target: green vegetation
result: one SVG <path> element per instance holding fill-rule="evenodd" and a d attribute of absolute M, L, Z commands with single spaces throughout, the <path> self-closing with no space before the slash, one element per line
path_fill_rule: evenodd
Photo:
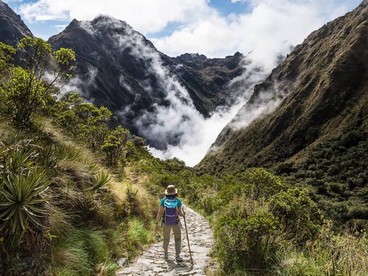
<path fill-rule="evenodd" d="M 290 185 L 284 180 L 261 168 L 254 168 L 235 175 L 226 175 L 220 178 L 204 174 L 186 167 L 177 159 L 161 161 L 148 155 L 135 162 L 134 168 L 139 175 L 144 175 L 146 186 L 154 195 L 160 195 L 166 185 L 173 184 L 179 187 L 180 196 L 185 198 L 188 204 L 200 211 L 210 220 L 215 232 L 215 246 L 213 255 L 221 263 L 221 274 L 245 275 L 364 275 L 368 273 L 366 264 L 368 259 L 368 239 L 364 228 L 351 228 L 337 233 L 332 226 L 332 221 L 324 219 L 322 213 L 312 199 L 311 194 L 308 190 Z"/>
<path fill-rule="evenodd" d="M 17 49 L 0 44 L 0 128 L 0 275 L 19 275 L 26 272 L 32 275 L 113 275 L 118 268 L 115 262 L 122 257 L 132 259 L 147 245 L 154 241 L 152 229 L 158 201 L 167 185 L 175 184 L 186 202 L 204 214 L 212 224 L 216 240 L 213 255 L 220 262 L 222 274 L 246 275 L 368 275 L 368 243 L 365 205 L 367 176 L 356 171 L 367 171 L 367 132 L 348 133 L 340 139 L 323 144 L 316 150 L 311 152 L 310 158 L 296 168 L 283 165 L 276 170 L 284 179 L 262 168 L 253 168 L 218 177 L 187 167 L 178 159 L 163 161 L 153 157 L 145 148 L 143 139 L 136 137 L 120 126 L 115 128 L 110 127 L 111 111 L 85 102 L 76 94 L 72 93 L 59 99 L 55 97 L 57 89 L 43 78 L 44 70 L 50 66 L 56 70 L 55 81 L 69 76 L 70 63 L 75 57 L 68 48 L 52 53 L 48 44 L 42 40 L 26 38 Z M 347 228 L 338 232 L 333 223 L 343 220 L 350 222 Z M 19 107 L 28 99 L 30 110 L 19 115 Z M 325 219 L 317 205 L 331 214 L 332 221 Z M 13 56 L 22 57 L 21 67 L 12 62 Z M 339 160 L 333 160 L 335 151 L 343 152 Z M 315 190 L 304 189 L 302 184 L 312 184 Z M 299 183 L 299 188 L 287 182 Z M 26 63 L 28 57 L 34 63 Z"/>
<path fill-rule="evenodd" d="M 18 275 L 26 273 L 33 275 L 114 275 L 117 269 L 116 260 L 122 257 L 134 258 L 144 245 L 153 242 L 153 237 L 150 231 L 154 213 L 153 209 L 154 199 L 124 170 L 125 158 L 138 159 L 140 153 L 148 154 L 141 139 L 134 136 L 121 127 L 110 129 L 111 112 L 103 107 L 99 108 L 87 103 L 75 94 L 71 94 L 59 100 L 55 97 L 58 90 L 54 85 L 57 81 L 69 77 L 70 63 L 74 58 L 74 54 L 69 49 L 60 49 L 52 54 L 50 45 L 40 39 L 24 38 L 17 49 L 0 44 L 0 64 L 2 73 L 0 81 L 0 257 L 0 275 Z M 50 82 L 45 80 L 45 72 L 51 68 L 55 77 Z M 153 207 L 146 211 L 142 204 Z"/>
<path fill-rule="evenodd" d="M 51 46 L 41 39 L 37 38 L 26 37 L 21 40 L 16 49 L 2 43 L 0 43 L 1 58 L 0 67 L 2 74 L 0 85 L 0 99 L 2 103 L 2 111 L 11 115 L 12 120 L 19 126 L 24 127 L 30 127 L 33 114 L 46 107 L 46 104 L 50 97 L 57 92 L 54 85 L 58 81 L 70 77 L 71 65 L 75 58 L 74 52 L 69 49 L 62 48 L 52 53 Z M 49 70 L 47 69 L 53 69 L 53 74 L 46 78 L 46 74 Z"/>
<path fill-rule="evenodd" d="M 366 220 L 368 219 L 367 194 L 368 172 L 368 133 L 362 128 L 353 128 L 338 138 L 320 144 L 311 151 L 303 162 L 295 166 L 279 166 L 277 172 L 285 176 L 289 182 L 296 183 L 301 186 L 307 187 L 313 195 L 313 198 L 326 216 L 336 222 L 336 225 L 347 227 L 359 226 L 367 228 Z"/>

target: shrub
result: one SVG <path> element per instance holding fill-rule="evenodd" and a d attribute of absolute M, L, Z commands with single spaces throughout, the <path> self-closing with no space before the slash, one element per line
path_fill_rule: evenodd
<path fill-rule="evenodd" d="M 226 272 L 230 272 L 239 269 L 246 271 L 268 269 L 277 263 L 276 239 L 277 235 L 276 233 L 279 225 L 278 220 L 273 214 L 269 212 L 267 206 L 251 199 L 241 198 L 231 203 L 227 210 L 220 215 L 215 224 L 216 253 L 221 263 L 222 267 Z"/>
<path fill-rule="evenodd" d="M 368 240 L 365 231 L 359 234 L 360 237 L 344 232 L 340 234 L 336 234 L 331 230 L 332 224 L 329 220 L 323 226 L 318 237 L 318 239 L 306 248 L 306 253 L 315 261 L 313 262 L 320 265 L 320 274 L 329 275 L 367 275 L 368 271 Z"/>
<path fill-rule="evenodd" d="M 274 175 L 262 168 L 254 168 L 246 170 L 243 174 L 239 175 L 239 180 L 243 181 L 245 184 L 250 185 L 250 196 L 255 199 L 263 198 L 267 198 L 277 193 L 286 189 L 286 184 L 278 177 Z"/>
<path fill-rule="evenodd" d="M 14 175 L 10 175 L 3 180 L 2 187 L 0 194 L 1 201 L 0 206 L 0 215 L 2 230 L 9 229 L 12 234 L 16 234 L 21 237 L 23 231 L 27 231 L 29 228 L 42 227 L 44 226 L 43 218 L 47 215 L 47 211 L 45 207 L 46 199 L 42 193 L 47 189 L 49 183 L 46 175 L 44 171 L 35 170 L 31 170 L 26 174 Z"/>
<path fill-rule="evenodd" d="M 274 215 L 280 219 L 284 231 L 289 239 L 294 239 L 297 244 L 301 244 L 313 238 L 317 235 L 322 224 L 322 217 L 321 213 L 315 204 L 308 195 L 307 191 L 295 188 L 274 195 L 270 200 L 270 209 Z"/>
<path fill-rule="evenodd" d="M 108 184 L 111 179 L 109 174 L 103 171 L 102 171 L 97 174 L 93 176 L 90 182 L 91 186 L 89 189 L 95 191 L 101 188 L 107 184 Z"/>

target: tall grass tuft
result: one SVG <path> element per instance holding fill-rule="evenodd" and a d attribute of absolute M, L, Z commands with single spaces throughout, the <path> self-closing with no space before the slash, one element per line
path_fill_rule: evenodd
<path fill-rule="evenodd" d="M 119 267 L 116 262 L 110 260 L 106 260 L 105 262 L 98 265 L 96 269 L 96 276 L 114 276 L 116 275 L 116 271 Z"/>
<path fill-rule="evenodd" d="M 141 247 L 154 241 L 154 237 L 153 232 L 146 229 L 144 225 L 141 221 L 136 218 L 134 218 L 129 221 L 128 238 L 129 243 L 131 248 L 133 252 Z"/>
<path fill-rule="evenodd" d="M 307 245 L 302 252 L 299 248 L 293 247 L 285 248 L 286 253 L 282 269 L 283 273 L 287 275 L 368 275 L 368 237 L 365 232 L 353 233 L 345 232 L 338 234 L 334 233 L 331 229 L 331 222 L 327 222 L 323 227 L 317 239 Z"/>
<path fill-rule="evenodd" d="M 91 187 L 88 189 L 95 191 L 101 188 L 110 182 L 111 179 L 108 173 L 103 171 L 102 171 L 97 174 L 93 176 L 90 182 L 91 183 Z"/>
<path fill-rule="evenodd" d="M 110 252 L 105 240 L 105 238 L 102 232 L 88 229 L 77 230 L 79 229 L 74 229 L 66 234 L 66 236 L 56 240 L 53 247 L 52 256 L 53 272 L 57 275 L 87 275 L 96 274 L 94 273 L 101 268 L 101 264 L 110 261 Z"/>

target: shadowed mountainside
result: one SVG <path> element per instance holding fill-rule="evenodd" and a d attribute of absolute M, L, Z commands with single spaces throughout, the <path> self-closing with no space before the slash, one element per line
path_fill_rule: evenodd
<path fill-rule="evenodd" d="M 6 3 L 0 1 L 0 41 L 10 45 L 15 46 L 22 37 L 29 36 L 33 36 L 31 32 L 21 19 L 21 17 L 14 12 Z"/>
<path fill-rule="evenodd" d="M 193 107 L 206 117 L 219 106 L 232 104 L 238 95 L 228 87 L 228 82 L 244 72 L 242 61 L 244 57 L 240 53 L 221 59 L 209 59 L 202 55 L 194 54 L 185 54 L 176 58 L 171 58 L 159 52 L 151 42 L 124 22 L 105 16 L 100 16 L 91 21 L 81 21 L 73 20 L 65 30 L 59 34 L 50 38 L 49 41 L 55 49 L 62 47 L 71 48 L 76 52 L 77 60 L 74 74 L 77 78 L 74 82 L 75 88 L 79 90 L 86 99 L 93 101 L 97 106 L 105 105 L 116 114 L 120 122 L 134 133 L 139 134 L 139 128 L 152 124 L 155 120 L 155 114 L 158 107 L 174 105 L 178 102 L 184 105 Z M 175 138 L 167 143 L 176 144 Z M 145 137 L 150 142 L 150 137 Z"/>

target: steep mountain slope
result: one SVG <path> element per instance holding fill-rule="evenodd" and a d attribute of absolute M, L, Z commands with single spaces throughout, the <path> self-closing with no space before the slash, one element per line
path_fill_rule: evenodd
<path fill-rule="evenodd" d="M 303 162 L 316 147 L 322 143 L 338 139 L 354 131 L 359 133 L 362 142 L 367 141 L 368 113 L 368 14 L 367 1 L 364 1 L 358 8 L 326 25 L 309 35 L 305 41 L 294 49 L 281 65 L 277 67 L 265 81 L 255 87 L 253 95 L 246 105 L 241 109 L 237 116 L 222 132 L 209 153 L 198 167 L 213 173 L 240 171 L 247 167 L 256 166 L 276 167 L 275 165 L 290 169 L 295 165 Z M 261 112 L 263 115 L 254 120 Z"/>
<path fill-rule="evenodd" d="M 227 86 L 231 80 L 240 75 L 244 70 L 242 63 L 244 56 L 238 52 L 232 56 L 228 56 L 224 58 L 208 58 L 204 55 L 194 54 L 184 54 L 172 59 L 174 63 L 179 65 L 175 72 L 180 79 L 180 81 L 190 93 L 192 98 L 194 99 L 194 103 L 199 102 L 205 102 L 205 110 L 198 109 L 201 113 L 207 116 L 210 112 L 214 111 L 217 106 L 222 105 L 230 105 L 235 98 L 237 92 L 231 87 Z M 200 98 L 197 100 L 194 95 L 196 91 Z"/>
<path fill-rule="evenodd" d="M 31 32 L 21 19 L 19 15 L 18 15 L 6 4 L 0 0 L 0 41 L 10 45 L 15 46 L 20 39 L 25 36 L 32 36 Z"/>
<path fill-rule="evenodd" d="M 73 49 L 76 53 L 77 59 L 74 84 L 76 89 L 80 90 L 84 97 L 99 105 L 105 105 L 116 114 L 121 123 L 135 133 L 144 136 L 150 144 L 160 148 L 165 148 L 167 144 L 176 144 L 180 139 L 180 133 L 175 133 L 169 137 L 155 138 L 140 131 L 148 126 L 157 123 L 157 117 L 158 109 L 171 106 L 175 109 L 186 108 L 193 108 L 205 116 L 207 116 L 219 106 L 235 99 L 237 95 L 226 85 L 230 80 L 243 73 L 242 55 L 238 53 L 223 59 L 208 59 L 203 56 L 187 54 L 176 58 L 171 58 L 159 52 L 151 42 L 124 22 L 105 16 L 99 16 L 93 20 L 81 22 L 74 19 L 62 33 L 48 39 L 54 48 L 65 47 Z M 182 121 L 187 120 L 184 115 Z"/>

